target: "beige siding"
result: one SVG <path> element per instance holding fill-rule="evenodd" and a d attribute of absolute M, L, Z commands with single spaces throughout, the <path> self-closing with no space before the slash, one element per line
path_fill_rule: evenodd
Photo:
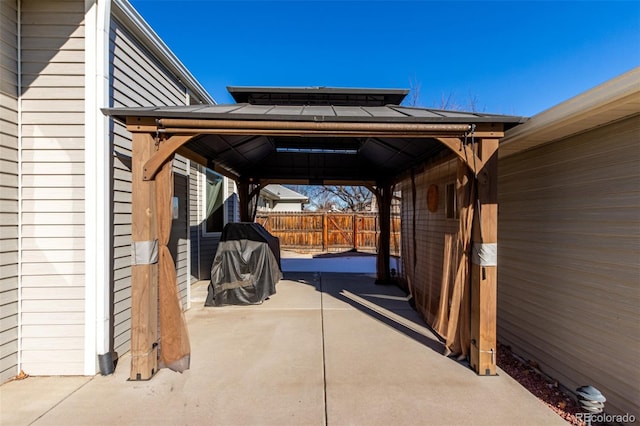
<path fill-rule="evenodd" d="M 411 286 L 411 291 L 422 314 L 428 323 L 432 323 L 434 314 L 437 310 L 442 279 L 445 234 L 456 234 L 459 222 L 455 219 L 447 219 L 445 213 L 445 185 L 455 182 L 456 172 L 456 161 L 450 161 L 421 173 L 417 173 L 415 177 L 416 197 L 413 201 L 411 179 L 404 180 L 398 187 L 402 192 L 401 238 L 402 244 L 402 274 Z M 427 207 L 427 190 L 432 185 L 437 185 L 439 197 L 438 209 L 434 212 L 430 212 Z"/>
<path fill-rule="evenodd" d="M 16 1 L 0 1 L 0 384 L 17 375 L 18 353 L 18 126 L 17 29 L 17 8 Z"/>
<path fill-rule="evenodd" d="M 110 32 L 110 51 L 112 59 L 111 92 L 110 107 L 163 105 L 180 105 L 186 103 L 186 89 L 178 80 L 149 53 L 125 27 L 120 21 L 112 18 Z M 113 298 L 114 332 L 113 336 L 115 352 L 122 354 L 129 350 L 130 331 L 131 263 L 130 255 L 131 235 L 131 135 L 120 122 L 113 122 L 113 172 L 112 183 L 113 193 L 112 232 L 114 293 Z M 176 263 L 179 281 L 179 289 L 185 307 L 188 282 L 187 266 L 189 261 L 187 235 L 186 230 L 177 247 Z M 185 159 L 177 159 L 173 169 L 178 173 L 187 173 Z"/>
<path fill-rule="evenodd" d="M 82 374 L 84 363 L 84 250 L 83 246 L 84 230 L 84 75 L 84 3 L 80 1 L 59 1 L 27 0 L 22 2 L 22 96 L 23 100 L 22 127 L 23 140 L 22 163 L 23 184 L 22 193 L 23 226 L 22 301 L 23 320 L 28 322 L 22 327 L 23 369 L 30 374 Z"/>
<path fill-rule="evenodd" d="M 499 339 L 527 358 L 537 361 L 544 371 L 571 389 L 587 384 L 595 385 L 607 398 L 607 411 L 614 413 L 631 413 L 640 418 L 640 370 L 637 365 L 640 354 L 640 174 L 640 117 L 636 116 L 595 130 L 500 160 L 499 193 L 499 244 L 498 325 Z"/>

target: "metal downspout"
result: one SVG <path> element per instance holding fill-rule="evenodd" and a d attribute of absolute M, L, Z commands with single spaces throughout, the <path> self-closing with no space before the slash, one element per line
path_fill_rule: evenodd
<path fill-rule="evenodd" d="M 22 208 L 22 109 L 22 68 L 21 64 L 22 60 L 21 43 L 22 34 L 21 33 L 22 28 L 21 23 L 21 10 L 22 0 L 18 0 L 17 3 L 17 98 L 17 105 L 18 161 L 18 259 L 17 284 L 18 288 L 17 331 L 17 372 L 22 373 L 22 217 L 23 213 Z"/>

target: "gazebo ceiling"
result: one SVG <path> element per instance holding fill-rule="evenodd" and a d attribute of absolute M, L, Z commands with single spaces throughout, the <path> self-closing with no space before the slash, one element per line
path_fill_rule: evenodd
<path fill-rule="evenodd" d="M 228 88 L 235 98 L 249 103 L 222 105 L 207 105 L 119 108 L 108 109 L 104 112 L 130 125 L 143 122 L 146 128 L 154 127 L 159 135 L 194 135 L 183 147 L 181 153 L 192 153 L 208 166 L 234 177 L 250 180 L 290 181 L 315 183 L 393 180 L 404 171 L 449 153 L 451 148 L 445 145 L 437 138 L 470 138 L 474 135 L 502 137 L 504 131 L 527 120 L 522 117 L 408 107 L 379 103 L 391 101 L 401 101 L 407 91 L 391 89 L 270 88 Z"/>
<path fill-rule="evenodd" d="M 447 149 L 444 145 L 433 139 L 385 138 L 369 137 L 342 137 L 278 136 L 256 135 L 247 136 L 227 135 L 201 135 L 185 145 L 188 149 L 212 161 L 212 165 L 223 168 L 236 175 L 257 179 L 268 179 L 280 181 L 302 181 L 307 180 L 319 183 L 323 181 L 374 181 L 383 178 L 389 179 L 397 174 L 438 154 Z"/>

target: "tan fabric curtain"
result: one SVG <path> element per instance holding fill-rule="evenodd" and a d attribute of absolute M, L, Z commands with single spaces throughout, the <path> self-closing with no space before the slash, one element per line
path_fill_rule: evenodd
<path fill-rule="evenodd" d="M 450 308 L 452 292 L 452 267 L 455 263 L 454 259 L 457 251 L 455 234 L 447 233 L 444 237 L 444 244 L 443 257 L 442 274 L 438 308 L 432 326 L 435 331 L 442 336 L 446 337 L 448 332 Z"/>
<path fill-rule="evenodd" d="M 457 179 L 456 184 L 457 200 L 459 208 L 459 228 L 454 240 L 453 235 L 445 236 L 443 274 L 440 298 L 440 303 L 433 327 L 439 334 L 445 338 L 448 353 L 464 356 L 468 355 L 470 343 L 470 276 L 469 259 L 471 247 L 472 227 L 476 196 L 475 179 L 471 172 L 462 161 L 458 159 L 457 166 Z"/>
<path fill-rule="evenodd" d="M 159 244 L 159 313 L 160 331 L 160 366 L 181 372 L 189 368 L 190 362 L 190 345 L 188 332 L 177 289 L 177 278 L 174 260 L 167 246 L 170 238 L 172 219 L 173 178 L 171 157 L 164 165 L 156 177 L 157 232 Z"/>

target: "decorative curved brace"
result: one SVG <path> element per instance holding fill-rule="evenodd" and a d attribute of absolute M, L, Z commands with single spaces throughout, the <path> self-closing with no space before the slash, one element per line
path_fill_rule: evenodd
<path fill-rule="evenodd" d="M 450 148 L 469 168 L 476 176 L 484 166 L 484 162 L 475 154 L 470 146 L 462 143 L 461 139 L 457 138 L 435 138 L 440 142 Z"/>
<path fill-rule="evenodd" d="M 159 143 L 159 148 L 144 165 L 143 172 L 143 180 L 148 181 L 153 180 L 165 162 L 170 159 L 173 154 L 181 147 L 197 135 L 172 135 L 167 139 Z"/>

